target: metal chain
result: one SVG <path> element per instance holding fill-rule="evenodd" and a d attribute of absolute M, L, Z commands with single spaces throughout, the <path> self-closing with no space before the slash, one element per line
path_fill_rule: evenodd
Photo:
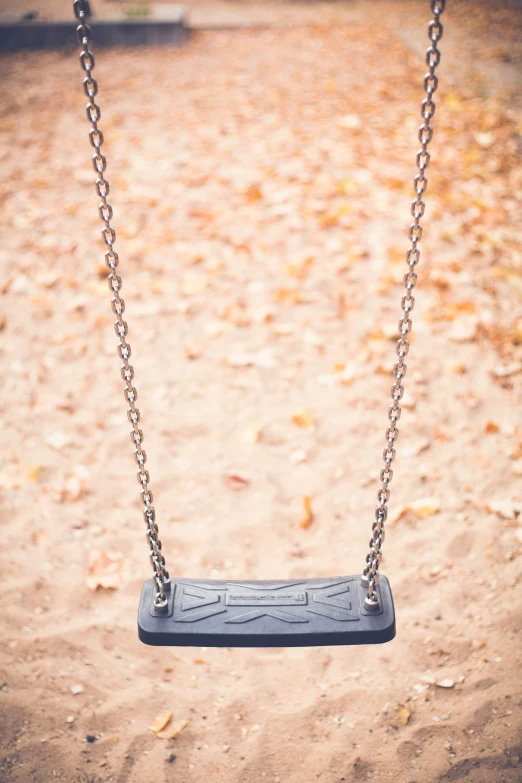
<path fill-rule="evenodd" d="M 399 434 L 397 426 L 401 413 L 400 401 L 404 392 L 403 382 L 407 367 L 404 360 L 409 350 L 408 335 L 412 327 L 411 314 L 415 301 L 412 292 L 417 282 L 415 267 L 420 259 L 419 243 L 423 232 L 420 221 L 425 211 L 425 203 L 422 197 L 427 188 L 428 183 L 426 172 L 430 162 L 430 154 L 427 148 L 433 136 L 433 129 L 430 122 L 435 112 L 434 94 L 438 86 L 438 78 L 435 72 L 441 57 L 437 44 L 442 37 L 443 27 L 440 18 L 445 8 L 445 0 L 429 0 L 434 17 L 428 27 L 428 34 L 431 44 L 426 53 L 426 60 L 429 70 L 423 79 L 426 98 L 422 101 L 421 114 L 423 121 L 418 135 L 421 146 L 416 158 L 418 173 L 414 179 L 414 189 L 416 196 L 411 206 L 413 221 L 409 228 L 410 247 L 405 255 L 409 269 L 404 278 L 405 294 L 401 300 L 402 315 L 398 325 L 400 336 L 396 348 L 398 359 L 392 371 L 395 381 L 391 389 L 392 402 L 388 414 L 390 425 L 386 431 L 386 446 L 383 453 L 384 466 L 380 474 L 381 486 L 377 494 L 378 499 L 366 563 L 361 582 L 367 589 L 365 605 L 369 611 L 379 608 L 379 599 L 376 587 L 379 581 L 379 568 L 385 534 L 384 527 L 388 512 L 387 505 L 390 495 L 390 486 L 393 476 L 392 463 L 395 459 L 396 451 L 394 446 Z"/>
<path fill-rule="evenodd" d="M 98 84 L 92 73 L 95 66 L 95 57 L 88 47 L 91 40 L 91 28 L 85 23 L 90 13 L 88 0 L 74 0 L 73 5 L 75 15 L 78 20 L 77 37 L 82 49 L 79 59 L 86 76 L 83 81 L 83 89 L 89 101 L 86 107 L 87 118 L 91 125 L 89 136 L 94 152 L 92 159 L 94 170 L 98 177 L 95 184 L 96 191 L 101 200 L 98 208 L 100 217 L 103 222 L 102 237 L 108 249 L 105 255 L 105 261 L 109 270 L 108 283 L 113 295 L 111 306 L 116 318 L 114 325 L 116 334 L 120 341 L 117 350 L 123 365 L 121 369 L 122 378 L 125 383 L 124 395 L 129 405 L 127 416 L 132 426 L 131 440 L 135 447 L 134 458 L 138 468 L 137 478 L 140 486 L 144 517 L 155 586 L 154 606 L 158 612 L 165 612 L 168 607 L 166 593 L 171 585 L 158 535 L 152 491 L 149 487 L 150 476 L 145 467 L 147 456 L 142 446 L 144 438 L 143 432 L 139 427 L 141 416 L 136 404 L 138 393 L 133 383 L 134 369 L 130 364 L 131 348 L 127 340 L 128 326 L 123 318 L 125 303 L 120 295 L 122 280 L 116 270 L 120 260 L 114 249 L 116 234 L 110 223 L 113 216 L 113 208 L 107 200 L 110 190 L 109 182 L 105 176 L 107 161 L 101 150 L 104 139 L 103 134 L 98 125 L 101 115 L 100 106 L 94 101 L 98 91 Z"/>
<path fill-rule="evenodd" d="M 412 293 L 417 281 L 415 267 L 420 259 L 419 243 L 422 236 L 421 220 L 425 211 L 425 203 L 422 197 L 428 186 L 426 174 L 430 161 L 428 146 L 432 139 L 433 129 L 430 122 L 435 112 L 434 94 L 438 86 L 438 78 L 435 72 L 441 57 L 437 44 L 442 37 L 443 27 L 440 18 L 445 9 L 445 0 L 429 0 L 434 17 L 427 28 L 431 45 L 426 52 L 426 60 L 429 70 L 424 79 L 425 98 L 422 103 L 421 114 L 423 122 L 419 129 L 419 139 L 421 146 L 416 158 L 418 173 L 414 179 L 415 198 L 411 206 L 413 221 L 409 229 L 410 247 L 405 255 L 409 270 L 404 277 L 405 294 L 401 300 L 402 315 L 398 325 L 400 335 L 396 349 L 398 359 L 392 370 L 395 381 L 391 389 L 392 402 L 388 414 L 390 425 L 386 431 L 386 446 L 383 453 L 384 467 L 379 475 L 381 483 L 365 568 L 361 580 L 367 591 L 365 605 L 368 610 L 379 608 L 379 598 L 376 590 L 379 580 L 379 568 L 385 534 L 384 528 L 393 472 L 391 465 L 397 453 L 394 446 L 399 434 L 397 424 L 401 414 L 400 402 L 404 392 L 403 382 L 407 367 L 404 360 L 409 350 L 408 335 L 412 327 L 411 315 L 415 300 Z M 77 28 L 77 38 L 82 47 L 80 63 L 86 74 L 83 84 L 84 91 L 89 100 L 86 110 L 91 127 L 89 134 L 90 142 L 94 149 L 93 166 L 97 174 L 96 191 L 100 198 L 99 213 L 104 225 L 102 236 L 108 248 L 104 258 L 109 269 L 108 282 L 113 295 L 112 309 L 117 319 L 114 325 L 119 340 L 118 353 L 123 362 L 121 372 L 125 385 L 124 394 L 129 406 L 127 414 L 132 427 L 131 439 L 135 447 L 134 457 L 139 469 L 137 475 L 141 490 L 141 497 L 156 591 L 154 602 L 157 611 L 161 612 L 167 609 L 166 592 L 171 585 L 158 536 L 152 492 L 149 487 L 149 472 L 145 470 L 146 454 L 142 447 L 144 433 L 139 429 L 140 413 L 136 407 L 137 391 L 133 385 L 134 369 L 129 363 L 131 348 L 127 341 L 128 325 L 123 319 L 126 304 L 120 295 L 122 280 L 116 271 L 119 261 L 118 255 L 114 250 L 116 235 L 110 223 L 114 212 L 107 200 L 110 188 L 105 173 L 107 162 L 101 151 L 104 136 L 97 124 L 102 114 L 94 99 L 98 91 L 98 84 L 92 74 L 95 64 L 94 54 L 88 49 L 92 31 L 85 22 L 89 15 L 88 0 L 73 0 L 74 13 L 80 23 Z"/>

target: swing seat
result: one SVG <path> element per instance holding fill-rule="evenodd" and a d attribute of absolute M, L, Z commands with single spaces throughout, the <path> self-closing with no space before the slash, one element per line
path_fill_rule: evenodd
<path fill-rule="evenodd" d="M 148 645 L 161 646 L 254 647 L 286 647 L 375 644 L 388 642 L 395 637 L 395 613 L 389 581 L 382 575 L 378 586 L 379 604 L 378 610 L 368 611 L 365 607 L 366 588 L 362 587 L 360 576 L 287 580 L 227 581 L 191 579 L 172 579 L 168 595 L 168 611 L 159 615 L 154 608 L 154 585 L 152 580 L 146 581 L 142 591 L 138 616 L 139 639 Z"/>

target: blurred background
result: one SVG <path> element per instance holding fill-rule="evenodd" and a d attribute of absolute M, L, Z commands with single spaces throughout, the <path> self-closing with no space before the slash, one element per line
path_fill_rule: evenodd
<path fill-rule="evenodd" d="M 137 640 L 136 615 L 140 590 L 149 568 L 106 275 L 71 2 L 2 2 L 0 17 L 1 302 L 0 307 L 0 511 L 3 527 L 0 779 L 7 781 L 212 781 L 216 783 L 355 783 L 359 781 L 516 783 L 522 779 L 521 710 L 522 370 L 521 121 L 521 3 L 449 1 L 445 13 L 416 303 L 382 570 L 390 579 L 397 607 L 397 639 L 383 647 L 265 650 L 145 648 Z M 260 2 L 200 0 L 180 5 L 92 0 L 93 48 L 110 193 L 152 492 L 168 567 L 173 575 L 223 578 L 296 578 L 359 573 L 364 563 L 379 482 L 413 190 L 431 4 L 420 1 Z M 143 30 L 145 46 L 107 45 L 131 21 Z M 173 38 L 150 45 L 154 23 Z"/>

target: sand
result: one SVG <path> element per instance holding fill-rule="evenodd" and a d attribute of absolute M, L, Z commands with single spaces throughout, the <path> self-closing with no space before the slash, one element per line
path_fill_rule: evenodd
<path fill-rule="evenodd" d="M 518 101 L 498 75 L 518 57 L 514 20 L 503 6 L 488 12 L 459 5 L 460 39 L 447 12 L 447 47 L 452 53 L 480 27 L 490 82 L 463 57 L 441 68 L 419 283 L 382 571 L 392 582 L 397 614 L 397 639 L 377 647 L 246 650 L 148 648 L 137 639 L 136 616 L 140 590 L 149 568 L 103 263 L 79 66 L 73 53 L 19 54 L 1 58 L 2 237 L 0 514 L 2 519 L 1 780 L 238 783 L 384 783 L 515 783 L 522 780 L 520 591 L 522 531 L 522 277 Z M 378 485 L 409 219 L 423 64 L 407 36 L 423 36 L 426 13 L 402 18 L 400 38 L 391 33 L 389 2 L 348 23 L 197 33 L 182 51 L 100 52 L 96 68 L 121 274 L 152 488 L 169 569 L 175 575 L 240 579 L 358 574 L 364 563 Z M 150 727 L 167 712 L 180 736 L 164 739 Z"/>

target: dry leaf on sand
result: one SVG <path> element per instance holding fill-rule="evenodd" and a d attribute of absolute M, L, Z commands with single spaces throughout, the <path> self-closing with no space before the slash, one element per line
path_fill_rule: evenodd
<path fill-rule="evenodd" d="M 292 415 L 292 420 L 295 425 L 305 428 L 312 427 L 315 422 L 315 417 L 312 411 L 308 410 L 304 410 L 296 413 Z"/>
<path fill-rule="evenodd" d="M 255 184 L 250 185 L 245 192 L 245 196 L 248 202 L 253 202 L 261 200 L 263 196 L 261 188 L 259 185 L 254 183 Z"/>
<path fill-rule="evenodd" d="M 411 503 L 409 508 L 413 511 L 417 518 L 424 518 L 440 512 L 440 502 L 435 497 L 430 497 Z"/>
<path fill-rule="evenodd" d="M 183 346 L 185 357 L 190 360 L 194 360 L 200 358 L 203 352 L 203 348 L 201 345 L 194 343 L 185 343 Z"/>
<path fill-rule="evenodd" d="M 517 519 L 522 512 L 522 501 L 518 501 L 513 499 L 500 499 L 488 501 L 485 505 L 486 510 L 490 512 L 495 513 L 501 518 L 508 520 L 512 520 Z"/>
<path fill-rule="evenodd" d="M 180 719 L 175 721 L 169 720 L 163 729 L 155 732 L 157 737 L 164 739 L 173 739 L 178 737 L 183 729 L 188 725 L 188 720 L 184 719 Z"/>
<path fill-rule="evenodd" d="M 168 723 L 171 719 L 173 714 L 172 712 L 165 712 L 156 717 L 150 726 L 151 730 L 157 733 L 163 730 Z"/>
<path fill-rule="evenodd" d="M 398 715 L 401 723 L 405 726 L 408 724 L 411 715 L 411 711 L 403 704 L 400 703 L 394 708 Z"/>
<path fill-rule="evenodd" d="M 224 477 L 224 481 L 227 486 L 231 489 L 237 491 L 245 489 L 250 485 L 249 479 L 237 474 L 229 474 Z"/>
<path fill-rule="evenodd" d="M 305 511 L 305 515 L 299 524 L 300 529 L 305 529 L 309 527 L 312 522 L 314 517 L 313 512 L 311 506 L 311 497 L 306 494 L 303 498 L 303 502 Z"/>
<path fill-rule="evenodd" d="M 96 590 L 100 587 L 106 589 L 116 589 L 120 587 L 122 574 L 125 572 L 125 564 L 122 558 L 109 555 L 103 551 L 101 552 L 92 552 L 90 558 L 86 583 L 88 588 L 92 590 Z"/>
<path fill-rule="evenodd" d="M 440 512 L 440 503 L 437 498 L 429 497 L 411 503 L 401 508 L 395 515 L 391 521 L 396 522 L 410 514 L 419 520 Z"/>

